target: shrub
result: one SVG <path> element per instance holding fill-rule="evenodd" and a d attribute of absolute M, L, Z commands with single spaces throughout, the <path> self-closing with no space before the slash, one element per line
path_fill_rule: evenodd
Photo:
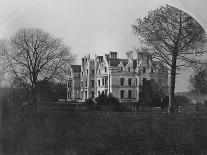
<path fill-rule="evenodd" d="M 86 99 L 85 103 L 86 103 L 88 111 L 89 110 L 94 110 L 95 106 L 95 104 L 92 98 L 88 98 L 90 99 Z"/>
<path fill-rule="evenodd" d="M 96 101 L 95 108 L 96 110 L 100 110 L 101 105 L 102 106 L 106 106 L 108 109 L 112 107 L 112 106 L 116 106 L 115 110 L 116 109 L 119 109 L 117 108 L 118 106 L 121 107 L 121 106 L 118 100 L 116 100 L 118 99 L 114 97 L 113 94 L 106 95 L 103 91 L 101 94 L 102 95 L 100 95 L 94 100 Z"/>
<path fill-rule="evenodd" d="M 107 101 L 107 96 L 103 91 L 95 100 L 97 103 L 98 104 L 102 105 L 106 105 Z"/>
<path fill-rule="evenodd" d="M 162 106 L 161 101 L 161 96 L 163 96 L 166 94 L 163 91 L 161 86 L 153 80 L 146 80 L 140 88 L 140 92 L 139 97 L 141 100 L 144 100 L 144 102 L 141 102 L 141 106 L 156 107 L 158 107 Z"/>
<path fill-rule="evenodd" d="M 193 103 L 191 101 L 188 97 L 185 96 L 182 96 L 178 95 L 175 97 L 176 106 L 188 106 Z"/>
<path fill-rule="evenodd" d="M 204 100 L 204 105 L 207 109 L 207 100 Z"/>
<path fill-rule="evenodd" d="M 112 93 L 111 93 L 107 96 L 106 103 L 108 106 L 119 106 L 120 105 L 118 100 L 116 100 L 118 99 L 114 97 Z"/>

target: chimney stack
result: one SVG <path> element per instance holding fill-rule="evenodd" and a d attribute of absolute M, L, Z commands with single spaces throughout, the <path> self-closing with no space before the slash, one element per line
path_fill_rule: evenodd
<path fill-rule="evenodd" d="M 114 52 L 110 51 L 110 58 L 113 59 L 117 59 L 117 52 Z"/>

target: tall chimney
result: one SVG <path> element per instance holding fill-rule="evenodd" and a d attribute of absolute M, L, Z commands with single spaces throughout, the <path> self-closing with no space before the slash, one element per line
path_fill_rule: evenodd
<path fill-rule="evenodd" d="M 117 52 L 114 52 L 110 51 L 110 58 L 113 59 L 117 59 Z"/>

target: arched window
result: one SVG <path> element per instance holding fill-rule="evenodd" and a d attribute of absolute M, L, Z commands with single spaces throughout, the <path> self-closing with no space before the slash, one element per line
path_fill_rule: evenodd
<path fill-rule="evenodd" d="M 123 67 L 120 67 L 120 70 L 123 71 Z"/>

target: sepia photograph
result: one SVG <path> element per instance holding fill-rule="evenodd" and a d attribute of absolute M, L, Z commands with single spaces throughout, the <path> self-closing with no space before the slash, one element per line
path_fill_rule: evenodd
<path fill-rule="evenodd" d="M 207 0 L 201 0 L 70 0 L 0 0 L 0 155 L 203 155 L 207 154 L 207 21 Z"/>

